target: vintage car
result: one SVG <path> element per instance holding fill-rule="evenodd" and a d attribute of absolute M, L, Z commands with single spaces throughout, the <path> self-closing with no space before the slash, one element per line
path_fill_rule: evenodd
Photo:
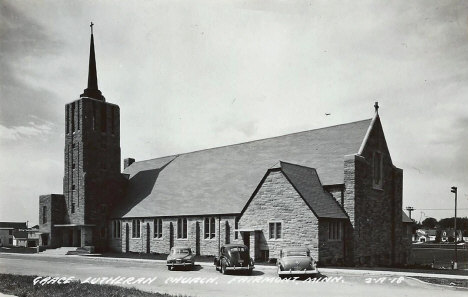
<path fill-rule="evenodd" d="M 168 270 L 172 270 L 176 267 L 188 267 L 193 268 L 194 264 L 195 264 L 194 259 L 195 254 L 194 256 L 190 247 L 172 247 L 170 251 L 170 253 L 167 258 L 167 264 Z"/>
<path fill-rule="evenodd" d="M 214 262 L 217 271 L 219 271 L 224 274 L 227 274 L 228 271 L 244 271 L 251 275 L 254 268 L 254 262 L 252 258 L 250 258 L 249 250 L 247 246 L 240 244 L 228 244 L 220 248 L 219 256 L 215 257 Z"/>
<path fill-rule="evenodd" d="M 279 277 L 296 276 L 300 275 L 307 276 L 315 276 L 318 272 L 314 261 L 310 255 L 310 250 L 306 247 L 289 247 L 287 248 L 283 248 L 280 252 L 280 257 L 277 262 L 278 268 L 278 273 Z"/>

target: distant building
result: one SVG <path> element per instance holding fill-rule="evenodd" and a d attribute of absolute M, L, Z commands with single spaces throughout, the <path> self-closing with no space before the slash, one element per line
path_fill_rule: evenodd
<path fill-rule="evenodd" d="M 455 229 L 450 228 L 448 229 L 442 229 L 438 230 L 438 234 L 440 237 L 441 242 L 448 242 L 451 240 L 448 238 L 455 240 L 456 237 L 458 242 L 459 241 L 463 240 L 463 234 L 462 230 L 457 230 L 457 232 L 455 232 Z"/>
<path fill-rule="evenodd" d="M 0 222 L 0 246 L 4 246 L 8 247 L 15 246 L 16 243 L 14 233 L 19 231 L 21 229 L 26 229 L 27 227 L 27 223 L 25 222 Z"/>
<path fill-rule="evenodd" d="M 411 255 L 411 222 L 402 211 L 402 193 L 403 171 L 394 165 L 387 146 L 376 103 L 373 118 L 351 123 L 249 142 L 137 162 L 130 158 L 124 160 L 124 172 L 120 168 L 120 110 L 118 106 L 107 102 L 98 89 L 93 36 L 91 34 L 88 86 L 79 99 L 65 106 L 65 173 L 62 193 L 40 196 L 39 218 L 41 235 L 39 244 L 52 247 L 73 246 L 106 251 L 155 253 L 167 253 L 171 247 L 179 245 L 191 246 L 198 255 L 215 255 L 222 244 L 239 242 L 248 245 L 254 258 L 264 260 L 278 257 L 280 248 L 292 245 L 304 245 L 310 248 L 315 259 L 328 263 L 359 263 L 367 265 L 406 263 Z"/>

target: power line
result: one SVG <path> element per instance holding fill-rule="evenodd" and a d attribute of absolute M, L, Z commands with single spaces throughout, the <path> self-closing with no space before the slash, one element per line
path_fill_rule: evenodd
<path fill-rule="evenodd" d="M 417 208 L 419 209 L 413 209 L 416 210 L 454 210 L 452 209 L 439 209 L 435 208 L 429 209 L 421 209 Z M 457 210 L 468 210 L 468 208 L 457 208 Z"/>

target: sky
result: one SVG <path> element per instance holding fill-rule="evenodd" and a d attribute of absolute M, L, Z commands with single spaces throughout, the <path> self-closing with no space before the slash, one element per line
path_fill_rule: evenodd
<path fill-rule="evenodd" d="M 79 98 L 87 84 L 90 32 L 89 23 L 93 22 L 99 88 L 108 102 L 119 104 L 121 111 L 121 157 L 143 160 L 292 133 L 372 118 L 374 114 L 374 103 L 379 101 L 379 112 L 393 163 L 404 171 L 403 207 L 415 207 L 412 217 L 418 221 L 431 217 L 438 219 L 454 216 L 454 195 L 449 191 L 452 186 L 458 186 L 458 216 L 468 217 L 468 1 L 200 1 L 17 1 L 1 0 L 0 6 L 0 161 L 2 166 L 0 184 L 0 221 L 28 221 L 30 226 L 38 223 L 39 195 L 63 192 L 62 183 L 64 172 L 64 105 Z"/>

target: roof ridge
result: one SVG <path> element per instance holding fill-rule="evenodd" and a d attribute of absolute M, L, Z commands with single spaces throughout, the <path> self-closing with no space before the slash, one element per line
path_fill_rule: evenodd
<path fill-rule="evenodd" d="M 197 150 L 183 153 L 176 154 L 163 156 L 150 159 L 147 159 L 139 161 L 136 161 L 132 164 L 139 163 L 154 160 L 172 157 L 176 158 L 182 155 L 186 155 L 199 152 L 211 150 L 215 149 L 231 147 L 244 144 L 251 143 L 273 139 L 291 135 L 294 135 L 308 132 L 326 129 L 331 128 L 348 125 L 354 124 L 367 121 L 372 121 L 372 118 L 368 118 L 370 119 L 366 119 L 347 123 L 330 126 L 313 129 L 300 131 L 298 132 L 290 133 L 276 136 L 253 140 L 249 141 L 226 145 L 215 147 Z"/>

